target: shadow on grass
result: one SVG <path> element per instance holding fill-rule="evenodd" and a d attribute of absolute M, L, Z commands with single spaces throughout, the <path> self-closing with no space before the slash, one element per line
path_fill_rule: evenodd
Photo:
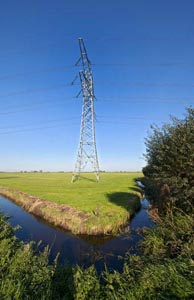
<path fill-rule="evenodd" d="M 7 179 L 5 180 L 10 179 L 15 179 L 20 177 L 18 176 L 12 176 L 8 177 L 0 177 L 0 181 L 1 180 Z"/>
<path fill-rule="evenodd" d="M 143 192 L 142 188 L 137 185 L 137 180 L 138 182 L 139 178 L 135 178 L 134 181 L 136 185 L 131 187 L 130 185 L 129 190 L 133 191 L 136 193 L 126 192 L 118 192 L 106 194 L 106 195 L 110 202 L 111 202 L 126 209 L 128 211 L 134 214 L 141 208 L 141 204 L 140 201 L 143 197 Z"/>
<path fill-rule="evenodd" d="M 140 201 L 138 195 L 133 193 L 125 192 L 114 192 L 116 193 L 112 193 L 106 194 L 106 195 L 110 202 L 111 202 L 126 209 L 128 211 L 129 211 L 133 213 L 140 208 Z"/>
<path fill-rule="evenodd" d="M 96 182 L 97 184 L 97 180 L 94 178 L 89 178 L 84 176 L 80 176 L 80 178 L 77 178 L 73 181 L 75 182 L 79 182 L 77 181 L 83 180 L 92 182 Z"/>

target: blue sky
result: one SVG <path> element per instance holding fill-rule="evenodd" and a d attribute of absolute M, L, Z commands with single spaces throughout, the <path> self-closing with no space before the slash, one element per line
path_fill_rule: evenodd
<path fill-rule="evenodd" d="M 134 0 L 64 1 L 66 0 L 44 1 L 9 0 L 0 2 L 0 99 L 1 107 L 0 116 L 1 156 L 0 171 L 36 170 L 53 171 L 73 171 L 79 139 L 82 98 L 74 98 L 80 90 L 79 80 L 73 87 L 69 85 L 79 71 L 79 67 L 72 67 L 79 57 L 78 37 L 84 38 L 89 57 L 93 64 L 93 72 L 96 98 L 95 107 L 97 117 L 96 134 L 100 169 L 108 171 L 139 171 L 146 163 L 142 157 L 145 150 L 144 142 L 151 124 L 155 123 L 161 126 L 163 122 L 169 121 L 169 115 L 182 117 L 186 107 L 194 105 L 194 2 L 190 0 Z"/>

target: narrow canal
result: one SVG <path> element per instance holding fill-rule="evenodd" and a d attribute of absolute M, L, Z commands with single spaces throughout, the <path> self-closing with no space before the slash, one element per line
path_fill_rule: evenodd
<path fill-rule="evenodd" d="M 49 259 L 51 263 L 54 260 L 58 253 L 60 253 L 58 261 L 61 264 L 69 263 L 71 265 L 77 264 L 83 267 L 87 267 L 94 263 L 98 271 L 104 270 L 104 263 L 110 269 L 114 269 L 121 270 L 123 263 L 123 258 L 130 250 L 130 253 L 136 253 L 137 249 L 136 249 L 138 242 L 143 238 L 138 234 L 137 229 L 145 226 L 149 227 L 153 226 L 153 221 L 148 217 L 147 211 L 148 201 L 145 199 L 141 201 L 141 208 L 137 214 L 133 218 L 128 225 L 126 232 L 116 237 L 106 236 L 108 237 L 90 237 L 84 236 L 78 237 L 51 226 L 38 219 L 32 215 L 26 212 L 20 207 L 4 197 L 0 195 L 0 209 L 3 214 L 9 216 L 8 220 L 12 227 L 18 225 L 21 227 L 15 233 L 18 238 L 19 239 L 24 242 L 34 241 L 37 243 L 41 240 L 40 250 L 48 245 L 50 249 Z"/>

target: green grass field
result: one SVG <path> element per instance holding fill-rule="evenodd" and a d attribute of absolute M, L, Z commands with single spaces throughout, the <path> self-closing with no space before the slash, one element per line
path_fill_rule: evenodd
<path fill-rule="evenodd" d="M 126 222 L 126 221 L 139 207 L 138 187 L 136 187 L 134 179 L 142 176 L 142 173 L 102 173 L 100 182 L 98 184 L 95 180 L 94 174 L 88 173 L 79 181 L 71 183 L 71 173 L 0 173 L 0 186 L 3 187 L 3 186 L 22 191 L 48 201 L 59 204 L 64 204 L 90 215 L 90 217 L 87 223 L 87 227 L 107 228 L 105 232 L 113 232 Z"/>

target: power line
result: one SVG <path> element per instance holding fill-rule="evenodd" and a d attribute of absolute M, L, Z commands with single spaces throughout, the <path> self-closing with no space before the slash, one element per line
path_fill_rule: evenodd
<path fill-rule="evenodd" d="M 157 104 L 169 103 L 180 103 L 184 104 L 189 102 L 187 101 L 194 102 L 194 98 L 184 98 L 180 99 L 164 97 L 118 97 L 112 96 L 114 97 L 108 96 L 110 97 L 98 97 L 98 101 L 103 102 L 101 101 L 106 102 L 106 101 L 114 103 L 119 103 L 119 104 L 123 103 L 128 104 L 134 101 L 135 99 L 135 103 L 140 103 L 157 102 Z M 28 112 L 36 110 L 40 110 L 42 108 L 44 109 L 52 107 L 56 107 L 59 105 L 64 105 L 64 100 L 58 101 L 57 101 L 53 99 L 48 101 L 47 100 L 31 104 L 27 104 L 15 106 L 13 108 L 17 109 L 15 110 L 2 111 L 1 110 L 0 115 L 4 115 L 15 114 L 23 112 Z M 77 97 L 69 97 L 67 98 L 63 98 L 66 100 L 77 99 Z M 42 106 L 46 104 L 50 106 Z M 162 102 L 158 103 L 158 101 Z"/>
<path fill-rule="evenodd" d="M 70 122 L 69 124 L 65 123 L 66 124 L 57 124 L 50 126 L 44 126 L 32 128 L 17 129 L 17 127 L 8 127 L 7 129 L 16 128 L 16 130 L 12 130 L 8 131 L 0 132 L 0 135 L 6 135 L 10 134 L 28 132 L 32 132 L 38 130 L 54 128 L 66 127 L 75 125 L 78 126 L 79 126 L 79 122 L 75 123 Z M 150 119 L 145 119 L 142 117 L 143 118 L 139 117 L 135 118 L 128 118 L 128 121 L 119 121 L 115 119 L 108 121 L 103 121 L 97 122 L 101 125 L 102 124 L 111 124 L 111 126 L 114 125 L 116 126 L 120 124 L 127 125 L 131 125 L 130 121 L 129 123 L 130 120 L 134 122 L 135 120 L 139 122 L 140 121 L 150 121 L 150 123 L 157 120 L 158 121 L 159 121 L 158 118 L 154 120 L 155 119 L 148 118 Z M 6 128 L 6 127 L 4 128 L 5 130 Z"/>
<path fill-rule="evenodd" d="M 157 68 L 163 67 L 161 68 L 194 68 L 194 63 L 175 63 L 171 62 L 159 63 L 127 63 L 123 62 L 125 63 L 91 63 L 91 66 L 96 67 L 114 67 L 135 68 L 148 68 L 152 67 Z M 70 69 L 80 67 L 76 65 L 64 65 L 62 66 L 57 66 L 49 67 L 32 71 L 25 72 L 19 73 L 11 74 L 0 76 L 0 80 L 7 80 L 9 79 L 21 77 L 44 73 L 50 73 L 60 71 L 62 71 L 66 69 Z"/>
<path fill-rule="evenodd" d="M 13 92 L 6 94 L 1 94 L 0 97 L 1 98 L 15 96 L 17 96 L 25 94 L 29 94 L 43 91 L 47 91 L 51 90 L 60 89 L 65 87 L 69 87 L 73 85 L 71 83 L 67 83 L 67 84 L 56 85 L 54 86 L 42 88 L 33 89 L 20 91 L 18 92 Z"/>
<path fill-rule="evenodd" d="M 157 68 L 163 67 L 161 68 L 194 68 L 194 63 L 178 63 L 174 62 L 156 63 L 127 63 L 123 62 L 125 63 L 91 63 L 91 66 L 96 67 L 114 67 L 135 68 L 148 68 L 152 67 Z M 74 64 L 75 65 L 67 65 L 59 66 L 47 67 L 42 69 L 34 70 L 26 72 L 11 74 L 0 76 L 0 80 L 6 80 L 21 77 L 44 73 L 50 73 L 60 71 L 62 71 L 66 69 L 71 69 L 80 67 Z"/>
<path fill-rule="evenodd" d="M 142 68 L 146 68 L 153 67 L 157 68 L 159 67 L 163 67 L 185 68 L 194 68 L 194 63 L 175 63 L 167 62 L 165 63 L 93 63 L 92 66 L 97 67 L 123 67 Z"/>
<path fill-rule="evenodd" d="M 25 72 L 13 74 L 5 75 L 0 77 L 0 80 L 4 80 L 20 77 L 22 77 L 35 74 L 47 73 L 59 71 L 63 71 L 63 70 L 71 68 L 75 68 L 77 66 L 73 65 L 68 65 L 64 66 L 56 66 L 43 69 L 39 69 L 39 70 Z"/>
<path fill-rule="evenodd" d="M 100 85 L 100 84 L 112 86 L 125 86 L 147 87 L 180 87 L 189 87 L 193 88 L 194 86 L 194 84 L 190 83 L 179 83 L 173 82 L 175 83 L 160 82 L 162 83 L 158 82 L 124 82 L 123 81 L 121 82 L 117 81 L 117 82 L 100 81 L 96 83 Z"/>
<path fill-rule="evenodd" d="M 27 128 L 30 126 L 34 124 L 34 123 L 23 124 L 11 126 L 8 126 L 0 127 L 0 130 L 7 130 L 13 128 L 17 130 L 13 130 L 2 132 L 0 132 L 0 136 L 2 134 L 7 134 L 18 133 L 22 132 L 33 131 L 58 127 L 62 127 L 66 125 L 74 125 L 78 126 L 80 122 L 74 123 L 70 122 L 73 121 L 77 121 L 80 119 L 76 116 L 71 116 L 73 117 L 67 118 L 64 120 L 57 119 L 39 122 L 35 124 L 41 125 L 39 124 L 46 124 L 55 123 L 54 125 L 50 126 L 44 126 L 32 128 Z M 140 116 L 134 116 L 130 117 L 126 116 L 114 116 L 102 115 L 98 115 L 98 124 L 100 125 L 105 123 L 107 124 L 116 125 L 116 126 L 120 124 L 129 125 L 127 124 L 131 125 L 131 122 L 138 121 L 138 123 L 143 121 L 151 123 L 151 122 L 156 121 L 164 121 L 157 118 L 159 117 L 147 116 L 148 115 Z M 24 130 L 19 128 L 24 127 Z M 58 123 L 63 123 L 61 124 L 56 124 Z"/>
<path fill-rule="evenodd" d="M 91 38 L 86 38 L 85 41 L 100 42 L 100 44 L 104 42 L 115 42 L 130 43 L 133 41 L 162 41 L 166 42 L 181 41 L 188 41 L 192 40 L 193 36 L 182 36 L 178 35 L 180 36 L 163 36 L 165 37 L 157 36 L 136 36 L 134 39 L 130 37 L 130 40 L 128 37 L 118 36 L 112 36 L 114 37 L 109 36 Z M 26 41 L 25 46 L 27 43 L 30 47 L 26 50 L 22 49 L 24 48 L 18 50 L 13 47 L 9 49 L 9 54 L 23 54 L 42 51 L 51 47 L 58 48 L 58 46 L 61 50 L 61 46 L 66 46 L 61 44 L 61 41 L 57 41 L 47 42 L 43 44 L 41 44 L 43 40 L 42 38 L 37 39 L 37 38 L 29 38 L 24 41 Z M 74 42 L 76 38 L 77 37 L 66 37 L 62 40 L 66 41 L 65 40 Z M 4 55 L 3 56 L 7 55 L 8 51 L 6 48 L 6 52 L 2 54 Z"/>
<path fill-rule="evenodd" d="M 112 122 L 117 124 L 118 121 L 118 123 L 122 123 L 124 122 L 138 120 L 138 121 L 141 120 L 150 121 L 150 120 L 154 121 L 154 120 L 158 121 L 158 118 L 154 118 L 150 116 L 143 116 L 129 117 L 119 116 L 121 117 L 117 116 L 108 116 L 98 115 L 98 119 L 99 123 L 107 121 L 108 122 Z M 100 122 L 99 120 L 100 118 Z"/>
<path fill-rule="evenodd" d="M 73 117 L 63 119 L 64 120 L 53 119 L 55 120 L 42 121 L 37 123 L 36 121 L 36 125 L 48 123 L 48 124 L 51 123 L 55 123 L 62 122 L 62 124 L 65 120 L 65 122 L 67 121 L 78 120 L 80 119 L 76 116 L 71 116 Z M 21 124 L 10 126 L 6 126 L 0 127 L 0 130 L 6 129 L 10 129 L 14 128 L 15 129 L 23 127 L 28 127 L 32 125 L 34 125 L 34 121 L 33 123 Z"/>
<path fill-rule="evenodd" d="M 117 82 L 99 81 L 98 84 L 99 85 L 118 86 L 122 86 L 145 87 L 175 87 L 182 88 L 187 87 L 194 88 L 194 84 L 190 83 L 179 83 L 173 82 L 175 83 L 171 83 L 163 82 L 165 83 L 155 82 Z M 13 92 L 6 94 L 0 95 L 0 98 L 15 96 L 17 96 L 25 94 L 29 94 L 39 92 L 52 90 L 59 89 L 66 87 L 74 86 L 75 85 L 79 85 L 75 83 L 69 83 L 67 84 L 63 84 L 50 87 L 41 88 L 26 90 L 21 91 L 17 92 Z"/>
<path fill-rule="evenodd" d="M 115 123 L 123 124 L 123 123 L 127 124 L 127 121 L 141 120 L 146 120 L 150 121 L 151 119 L 153 122 L 154 118 L 150 116 L 144 116 L 130 117 L 126 117 L 120 116 L 122 117 L 117 116 L 98 115 L 98 122 L 101 123 L 107 122 L 108 123 Z M 28 127 L 34 124 L 34 122 L 32 123 L 15 125 L 11 126 L 6 126 L 0 127 L 0 130 L 6 129 L 10 129 L 12 128 L 17 129 L 22 127 Z M 42 124 L 64 122 L 64 120 L 58 119 L 52 119 L 54 120 L 42 121 L 35 124 Z M 69 118 L 65 118 L 65 122 L 68 121 L 78 120 L 80 119 L 76 116 L 73 116 Z M 34 129 L 33 128 L 29 128 L 30 131 Z M 106 122 L 106 119 L 112 119 L 107 121 Z M 123 121 L 123 119 L 126 120 L 126 121 Z M 46 128 L 48 127 L 44 127 L 42 128 Z M 51 128 L 53 127 L 49 127 L 47 128 Z M 122 118 L 122 121 L 120 121 L 121 119 Z M 28 128 L 26 128 L 27 131 Z M 100 122 L 99 120 L 100 118 Z M 105 120 L 103 120 L 104 118 Z M 157 119 L 158 121 L 158 118 Z M 36 128 L 35 129 L 36 131 Z"/>
<path fill-rule="evenodd" d="M 28 111 L 33 111 L 41 108 L 41 106 L 45 104 L 49 104 L 49 107 L 52 107 L 58 105 L 64 105 L 64 99 L 66 102 L 67 100 L 76 99 L 76 97 L 69 97 L 65 98 L 64 96 L 63 100 L 59 101 L 56 102 L 53 98 L 53 100 L 46 100 L 31 104 L 27 104 L 21 105 L 12 106 L 13 108 L 17 108 L 15 109 L 17 110 L 5 111 L 0 112 L 0 115 L 6 115 L 18 113 Z M 45 109 L 45 105 L 43 108 Z"/>
<path fill-rule="evenodd" d="M 133 102 L 134 105 L 134 100 L 136 100 L 136 103 L 140 101 L 141 102 L 150 102 L 154 101 L 171 102 L 176 102 L 181 103 L 181 102 L 185 103 L 187 101 L 194 101 L 194 96 L 192 99 L 190 96 L 190 98 L 182 96 L 182 98 L 169 97 L 165 97 L 155 96 L 156 97 L 150 96 L 128 96 L 124 97 L 116 96 L 98 96 L 97 100 L 102 101 L 100 100 L 107 101 L 112 101 L 110 102 L 116 101 L 120 103 L 128 103 Z"/>
<path fill-rule="evenodd" d="M 16 133 L 20 133 L 24 132 L 33 131 L 45 129 L 47 129 L 61 127 L 67 126 L 67 124 L 64 124 L 60 125 L 46 126 L 34 128 L 29 129 L 25 129 L 10 131 L 4 132 L 0 132 L 0 135 L 4 135 Z M 68 124 L 72 126 L 73 125 L 77 125 L 77 123 L 70 123 L 72 124 Z"/>
<path fill-rule="evenodd" d="M 194 84 L 190 83 L 171 83 L 163 82 L 165 83 L 153 82 L 113 82 L 101 81 L 96 83 L 99 85 L 118 86 L 146 87 L 175 87 L 182 88 L 187 87 L 194 88 Z M 63 84 L 50 87 L 41 88 L 26 90 L 21 91 L 17 92 L 13 92 L 6 94 L 0 95 L 0 99 L 1 98 L 16 96 L 27 94 L 29 94 L 39 92 L 53 90 L 57 89 L 61 89 L 65 87 L 70 87 L 79 84 L 73 83 L 69 83 L 67 84 Z"/>
<path fill-rule="evenodd" d="M 25 108 L 17 110 L 4 112 L 0 112 L 0 115 L 5 115 L 14 114 L 22 112 L 33 111 L 38 109 L 38 107 L 33 107 L 35 108 L 31 107 L 33 108 Z M 51 107 L 55 106 L 54 102 L 50 107 Z M 65 104 L 63 103 L 62 103 L 60 104 Z"/>

